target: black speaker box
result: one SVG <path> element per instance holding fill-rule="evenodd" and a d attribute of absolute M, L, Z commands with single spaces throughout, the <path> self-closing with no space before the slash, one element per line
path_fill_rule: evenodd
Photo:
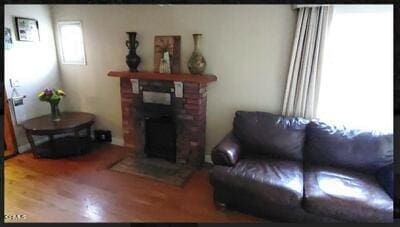
<path fill-rule="evenodd" d="M 95 140 L 98 142 L 110 142 L 112 141 L 112 137 L 111 132 L 110 130 L 94 130 Z"/>

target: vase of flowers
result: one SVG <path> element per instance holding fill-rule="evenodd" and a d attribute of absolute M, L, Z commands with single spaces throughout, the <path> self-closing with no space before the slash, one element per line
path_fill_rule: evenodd
<path fill-rule="evenodd" d="M 38 96 L 38 97 L 40 101 L 47 102 L 49 103 L 51 108 L 51 112 L 52 120 L 56 122 L 59 121 L 60 121 L 60 113 L 58 105 L 62 97 L 65 96 L 65 92 L 64 91 L 60 89 L 47 88 L 40 92 Z"/>

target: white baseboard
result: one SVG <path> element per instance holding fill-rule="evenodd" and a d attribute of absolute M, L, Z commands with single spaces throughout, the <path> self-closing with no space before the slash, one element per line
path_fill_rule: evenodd
<path fill-rule="evenodd" d="M 116 137 L 112 137 L 112 139 L 111 144 L 120 146 L 124 146 L 124 140 L 122 138 Z"/>
<path fill-rule="evenodd" d="M 24 144 L 20 146 L 18 146 L 18 153 L 23 153 L 27 151 L 31 150 L 31 145 L 29 143 L 25 143 L 27 144 Z M 36 140 L 35 139 L 35 144 L 38 145 L 39 145 L 49 140 L 46 138 L 41 138 Z"/>
<path fill-rule="evenodd" d="M 205 157 L 205 162 L 212 164 L 211 154 L 206 154 Z"/>
<path fill-rule="evenodd" d="M 18 153 L 23 153 L 31 149 L 31 147 L 29 143 L 19 146 L 18 147 Z"/>
<path fill-rule="evenodd" d="M 122 138 L 116 137 L 112 137 L 112 141 L 111 144 L 120 146 L 124 146 L 124 140 Z M 205 154 L 205 162 L 212 164 L 211 154 Z"/>
<path fill-rule="evenodd" d="M 120 146 L 124 146 L 124 141 L 122 138 L 116 137 L 112 137 L 112 141 L 111 144 Z M 31 150 L 31 147 L 29 143 L 22 145 L 18 147 L 18 152 L 21 153 Z M 38 138 L 35 142 L 36 145 L 39 145 L 47 141 L 49 139 L 43 138 L 39 139 Z M 212 163 L 211 154 L 206 154 L 205 157 L 205 162 L 213 164 Z"/>
<path fill-rule="evenodd" d="M 20 146 L 18 146 L 18 151 L 19 153 L 23 153 L 27 151 L 31 150 L 31 147 L 29 143 L 27 143 Z M 113 136 L 111 144 L 117 145 L 120 146 L 124 146 L 124 140 L 122 138 L 114 137 Z M 41 139 L 36 139 L 35 142 L 36 145 L 39 145 L 49 140 L 46 138 L 39 138 Z M 93 135 L 92 138 L 94 138 Z"/>

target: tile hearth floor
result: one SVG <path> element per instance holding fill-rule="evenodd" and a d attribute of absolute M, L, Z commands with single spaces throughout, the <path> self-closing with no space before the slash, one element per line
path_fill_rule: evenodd
<path fill-rule="evenodd" d="M 119 161 L 109 169 L 116 171 L 147 177 L 166 183 L 173 185 L 182 187 L 187 181 L 195 170 L 194 168 L 187 165 L 181 165 L 174 163 L 168 161 L 163 159 L 157 158 L 150 158 L 145 154 L 143 150 L 138 150 Z"/>
<path fill-rule="evenodd" d="M 6 222 L 244 222 L 263 222 L 264 220 L 237 212 L 217 209 L 213 202 L 212 187 L 209 183 L 207 170 L 196 171 L 182 188 L 170 185 L 147 178 L 109 170 L 111 165 L 129 154 L 129 149 L 109 144 L 103 145 L 96 145 L 92 151 L 84 155 L 62 159 L 34 159 L 31 153 L 21 154 L 4 162 L 4 192 Z M 12 219 L 15 215 L 19 215 L 17 219 Z"/>

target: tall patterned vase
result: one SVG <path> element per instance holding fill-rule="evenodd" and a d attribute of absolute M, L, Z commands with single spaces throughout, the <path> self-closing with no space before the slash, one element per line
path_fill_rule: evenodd
<path fill-rule="evenodd" d="M 204 57 L 201 52 L 200 47 L 200 40 L 202 36 L 202 34 L 193 34 L 194 44 L 194 50 L 187 64 L 189 70 L 191 74 L 199 74 L 203 73 L 206 67 L 206 61 Z"/>

